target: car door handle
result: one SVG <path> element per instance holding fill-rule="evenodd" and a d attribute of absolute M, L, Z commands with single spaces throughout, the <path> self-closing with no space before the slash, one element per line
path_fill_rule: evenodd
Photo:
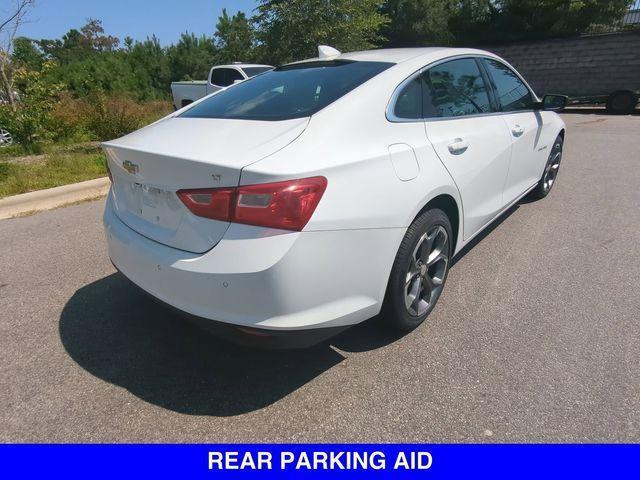
<path fill-rule="evenodd" d="M 525 130 L 523 127 L 519 125 L 515 125 L 512 129 L 512 133 L 515 138 L 522 136 Z"/>
<path fill-rule="evenodd" d="M 461 138 L 456 138 L 453 142 L 448 145 L 448 149 L 451 154 L 455 155 L 459 155 L 463 153 L 467 150 L 469 146 L 469 142 Z"/>

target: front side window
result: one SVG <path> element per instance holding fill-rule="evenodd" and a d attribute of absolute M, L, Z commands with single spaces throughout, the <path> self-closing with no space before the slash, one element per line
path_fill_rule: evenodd
<path fill-rule="evenodd" d="M 503 111 L 507 112 L 532 109 L 534 100 L 529 89 L 520 79 L 512 69 L 502 63 L 494 60 L 483 59 L 491 77 L 498 101 Z"/>
<path fill-rule="evenodd" d="M 286 65 L 254 77 L 209 97 L 180 115 L 181 117 L 259 120 L 276 121 L 310 116 L 332 103 L 352 90 L 393 65 L 393 63 L 338 60 L 331 61 L 317 61 Z"/>
<path fill-rule="evenodd" d="M 490 102 L 487 87 L 484 81 L 478 65 L 473 58 L 464 58 L 443 63 L 430 68 L 423 73 L 424 85 L 424 114 L 425 118 L 450 117 L 457 117 L 491 112 Z"/>

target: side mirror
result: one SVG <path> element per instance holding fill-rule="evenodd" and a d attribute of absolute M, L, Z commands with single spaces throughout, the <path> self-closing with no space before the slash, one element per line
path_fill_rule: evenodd
<path fill-rule="evenodd" d="M 537 104 L 537 109 L 547 111 L 562 111 L 567 105 L 568 101 L 568 97 L 564 95 L 551 94 L 547 94 L 543 97 L 542 101 Z"/>
<path fill-rule="evenodd" d="M 244 79 L 238 79 L 233 82 L 234 85 L 240 83 L 244 81 Z"/>

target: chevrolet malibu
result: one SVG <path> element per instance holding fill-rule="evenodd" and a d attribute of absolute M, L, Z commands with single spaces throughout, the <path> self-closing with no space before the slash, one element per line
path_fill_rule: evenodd
<path fill-rule="evenodd" d="M 435 307 L 445 285 L 452 257 L 497 217 L 524 196 L 545 197 L 557 180 L 566 128 L 555 111 L 564 107 L 567 98 L 549 94 L 540 100 L 517 71 L 499 57 L 481 50 L 441 48 L 375 50 L 343 54 L 329 47 L 319 47 L 319 58 L 285 65 L 208 96 L 143 129 L 103 145 L 112 182 L 104 216 L 110 258 L 118 270 L 149 295 L 236 340 L 278 346 L 308 346 L 378 314 L 390 326 L 407 331 L 419 326 Z"/>

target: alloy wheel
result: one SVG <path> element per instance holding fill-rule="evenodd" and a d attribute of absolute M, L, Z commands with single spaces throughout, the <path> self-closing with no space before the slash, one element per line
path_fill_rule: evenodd
<path fill-rule="evenodd" d="M 442 290 L 449 261 L 449 240 L 447 232 L 443 226 L 437 225 L 427 231 L 418 241 L 410 260 L 405 283 L 405 305 L 409 313 L 413 316 L 420 316 L 426 313 L 438 298 Z"/>
<path fill-rule="evenodd" d="M 13 139 L 11 133 L 4 129 L 0 129 L 0 147 L 3 147 L 8 146 L 13 144 Z"/>
<path fill-rule="evenodd" d="M 560 150 L 551 155 L 549 160 L 545 169 L 543 180 L 543 187 L 546 193 L 551 189 L 557 177 L 560 165 L 562 155 L 562 151 Z"/>

